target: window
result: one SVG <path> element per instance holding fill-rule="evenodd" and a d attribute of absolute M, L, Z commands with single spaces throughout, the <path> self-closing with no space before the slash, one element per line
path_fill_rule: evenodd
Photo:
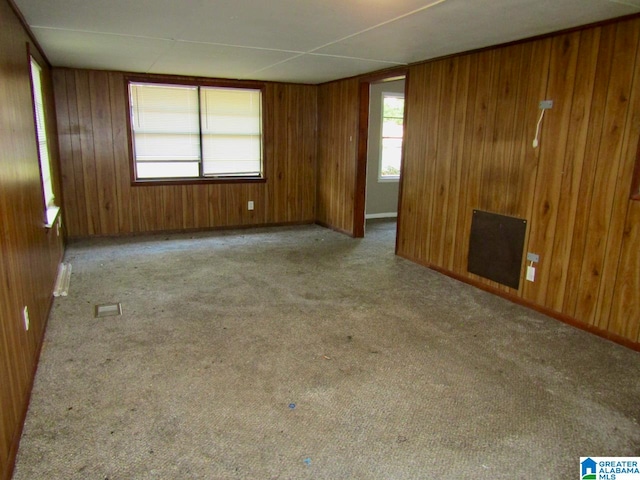
<path fill-rule="evenodd" d="M 382 114 L 381 147 L 379 177 L 380 181 L 398 180 L 400 175 L 403 134 L 404 100 L 404 95 L 397 93 L 382 93 Z"/>
<path fill-rule="evenodd" d="M 263 177 L 262 134 L 262 92 L 260 88 L 130 82 L 129 86 L 134 177 L 136 181 L 219 179 L 259 179 Z"/>
<path fill-rule="evenodd" d="M 46 215 L 46 221 L 45 223 L 48 228 L 52 227 L 59 212 L 59 207 L 55 205 L 55 198 L 53 190 L 51 168 L 45 119 L 45 110 L 43 97 L 42 78 L 42 69 L 32 57 L 30 63 L 32 86 L 32 90 L 35 124 L 36 136 L 41 177 L 43 198 Z"/>

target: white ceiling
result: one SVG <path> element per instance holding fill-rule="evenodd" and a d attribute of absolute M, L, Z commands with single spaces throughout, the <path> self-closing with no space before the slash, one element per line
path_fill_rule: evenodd
<path fill-rule="evenodd" d="M 560 30 L 629 14 L 640 12 L 640 0 L 264 0 L 14 0 L 53 65 L 57 66 L 199 76 L 312 83 L 319 83 Z"/>

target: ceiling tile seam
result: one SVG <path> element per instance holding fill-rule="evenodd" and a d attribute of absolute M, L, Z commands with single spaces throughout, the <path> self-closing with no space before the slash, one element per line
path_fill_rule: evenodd
<path fill-rule="evenodd" d="M 376 60 L 372 59 L 367 59 L 355 57 L 351 57 L 335 55 L 324 54 L 310 53 L 304 53 L 282 60 L 270 65 L 261 68 L 252 72 L 250 75 L 253 76 L 277 66 L 288 62 L 304 56 L 326 57 L 343 59 L 364 61 L 392 66 L 402 66 L 409 65 L 406 63 L 401 63 L 389 61 Z"/>
<path fill-rule="evenodd" d="M 640 1 L 636 0 L 608 0 L 609 2 L 624 5 L 635 8 L 640 8 Z"/>
<path fill-rule="evenodd" d="M 272 68 L 303 56 L 306 53 L 300 53 L 289 58 L 281 60 L 265 67 L 263 67 L 250 73 L 249 75 L 252 76 Z"/>
<path fill-rule="evenodd" d="M 381 63 L 397 65 L 403 66 L 409 64 L 406 62 L 401 62 L 389 60 L 384 60 L 367 58 L 359 57 L 348 56 L 333 54 L 317 53 L 311 52 L 307 52 L 303 55 L 308 55 L 320 57 L 325 57 L 338 58 L 342 59 L 363 61 L 375 63 Z"/>
<path fill-rule="evenodd" d="M 384 26 L 416 14 L 446 2 L 448 0 L 437 0 L 424 6 L 406 13 L 359 31 L 323 45 L 319 46 L 307 51 L 306 53 L 312 53 L 316 51 L 341 42 Z"/>
<path fill-rule="evenodd" d="M 159 62 L 161 58 L 168 54 L 171 50 L 175 48 L 177 42 L 173 41 L 172 42 L 163 52 L 159 53 L 146 70 L 145 73 L 150 73 L 154 66 Z"/>
<path fill-rule="evenodd" d="M 137 38 L 142 39 L 151 40 L 172 41 L 176 40 L 172 38 L 162 37 L 156 37 L 140 35 L 125 34 L 121 33 L 106 32 L 64 28 L 43 26 L 31 26 L 30 28 L 33 30 L 47 30 L 79 33 L 110 36 L 117 37 Z"/>
<path fill-rule="evenodd" d="M 344 57 L 333 55 L 314 53 L 318 50 L 356 36 L 407 17 L 436 6 L 448 0 L 438 0 L 427 5 L 391 19 L 339 39 L 320 46 L 316 47 L 298 55 L 291 57 L 254 71 L 251 75 L 255 75 L 267 70 L 295 59 L 305 55 L 313 55 L 360 60 L 382 63 L 393 63 L 384 61 L 360 59 L 355 57 Z M 403 63 L 394 63 L 394 65 L 407 65 Z"/>
<path fill-rule="evenodd" d="M 256 50 L 285 53 L 304 54 L 308 52 L 297 50 L 290 50 L 271 48 L 252 46 L 240 45 L 221 43 L 211 42 L 197 41 L 178 39 L 173 39 L 179 43 L 184 43 L 204 45 L 220 46 L 227 47 L 243 49 Z"/>
<path fill-rule="evenodd" d="M 97 35 L 102 35 L 116 37 L 132 38 L 170 42 L 185 43 L 227 47 L 234 48 L 260 50 L 274 52 L 287 53 L 304 54 L 309 52 L 297 50 L 290 50 L 252 46 L 210 42 L 196 41 L 165 37 L 157 37 L 117 33 L 64 28 L 39 26 L 33 26 L 32 29 L 37 30 L 50 30 L 68 32 L 73 32 Z"/>

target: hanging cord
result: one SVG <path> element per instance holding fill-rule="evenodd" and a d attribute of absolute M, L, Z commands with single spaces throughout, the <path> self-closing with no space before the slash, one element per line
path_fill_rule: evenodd
<path fill-rule="evenodd" d="M 535 137 L 532 143 L 533 148 L 537 148 L 539 144 L 539 136 L 541 123 L 543 119 L 545 112 L 546 109 L 542 109 L 542 111 L 539 119 L 537 124 Z"/>

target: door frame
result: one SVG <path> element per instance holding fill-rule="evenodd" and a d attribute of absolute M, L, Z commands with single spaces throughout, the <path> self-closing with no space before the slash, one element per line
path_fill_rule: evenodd
<path fill-rule="evenodd" d="M 377 73 L 376 75 L 365 76 L 360 79 L 359 90 L 359 111 L 357 155 L 354 201 L 353 234 L 354 238 L 362 238 L 365 234 L 366 181 L 367 165 L 370 95 L 370 84 L 397 80 L 405 78 L 405 94 L 408 86 L 408 68 L 402 67 Z M 401 169 L 399 182 L 398 225 L 400 224 L 403 173 Z M 404 118 L 404 123 L 406 126 L 407 110 L 405 101 Z M 405 150 L 403 141 L 401 165 L 403 163 Z M 395 250 L 397 253 L 397 242 L 398 234 L 396 234 L 396 245 Z"/>

